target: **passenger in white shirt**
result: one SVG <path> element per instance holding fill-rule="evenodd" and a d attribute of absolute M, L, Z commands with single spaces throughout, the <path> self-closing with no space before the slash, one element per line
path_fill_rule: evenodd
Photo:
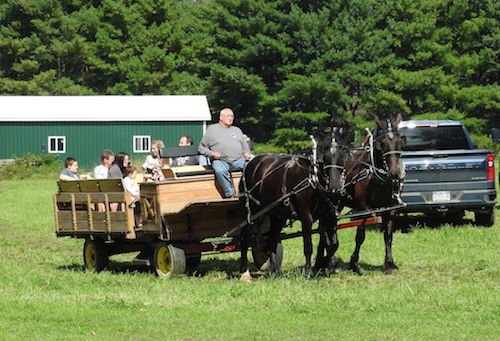
<path fill-rule="evenodd" d="M 112 152 L 112 151 L 106 149 L 102 151 L 101 155 L 101 159 L 102 163 L 94 168 L 94 175 L 95 179 L 107 179 L 108 177 L 108 172 L 110 167 L 114 160 L 114 156 Z"/>

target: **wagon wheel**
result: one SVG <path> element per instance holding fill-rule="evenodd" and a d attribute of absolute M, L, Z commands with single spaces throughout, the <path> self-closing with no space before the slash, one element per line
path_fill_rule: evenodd
<path fill-rule="evenodd" d="M 264 249 L 259 248 L 255 247 L 252 247 L 252 256 L 254 261 L 254 265 L 261 271 L 265 271 L 269 270 L 270 264 L 269 253 Z M 283 247 L 281 242 L 280 241 L 277 245 L 277 261 L 279 266 L 281 267 L 282 262 L 283 258 Z"/>
<path fill-rule="evenodd" d="M 153 269 L 158 277 L 163 278 L 169 278 L 174 275 L 183 274 L 186 272 L 186 259 L 185 254 L 183 250 L 172 245 L 164 242 L 160 242 L 155 245 L 151 263 Z"/>
<path fill-rule="evenodd" d="M 192 269 L 194 269 L 198 267 L 201 261 L 201 252 L 193 254 L 191 254 L 186 256 L 186 267 Z"/>
<path fill-rule="evenodd" d="M 103 240 L 96 240 L 86 239 L 83 248 L 83 258 L 86 269 L 91 271 L 98 272 L 103 270 L 108 267 L 109 261 L 108 254 Z"/>

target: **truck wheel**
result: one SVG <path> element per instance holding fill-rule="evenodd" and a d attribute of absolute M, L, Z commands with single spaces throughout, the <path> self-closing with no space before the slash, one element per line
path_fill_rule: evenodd
<path fill-rule="evenodd" d="M 478 211 L 474 212 L 475 216 L 475 221 L 477 225 L 489 227 L 495 224 L 495 211 L 493 207 L 490 208 L 484 211 Z"/>
<path fill-rule="evenodd" d="M 266 250 L 255 247 L 252 247 L 252 255 L 254 263 L 255 266 L 261 271 L 266 271 L 269 269 L 270 265 L 269 253 Z M 277 245 L 277 260 L 280 267 L 281 267 L 283 258 L 283 247 L 281 242 L 280 241 Z"/>
<path fill-rule="evenodd" d="M 462 224 L 463 222 L 463 217 L 465 213 L 464 210 L 458 210 L 460 211 L 450 212 L 446 214 L 446 221 L 452 224 Z"/>
<path fill-rule="evenodd" d="M 97 273 L 107 268 L 109 263 L 109 259 L 107 251 L 103 240 L 96 240 L 86 239 L 83 248 L 83 258 L 86 269 Z"/>
<path fill-rule="evenodd" d="M 186 259 L 185 254 L 183 250 L 172 245 L 164 242 L 158 242 L 155 246 L 152 258 L 151 264 L 157 276 L 161 278 L 169 278 L 175 275 L 184 274 L 186 271 Z"/>

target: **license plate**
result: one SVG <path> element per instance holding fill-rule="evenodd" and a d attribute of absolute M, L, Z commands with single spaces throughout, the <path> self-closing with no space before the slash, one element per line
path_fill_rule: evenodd
<path fill-rule="evenodd" d="M 436 192 L 432 192 L 432 201 L 448 201 L 451 199 L 449 191 L 440 191 Z"/>

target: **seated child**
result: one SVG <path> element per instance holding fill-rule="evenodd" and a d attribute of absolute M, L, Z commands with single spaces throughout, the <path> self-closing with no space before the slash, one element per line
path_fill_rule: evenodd
<path fill-rule="evenodd" d="M 145 173 L 145 180 L 160 181 L 165 179 L 161 170 L 163 165 L 162 160 L 160 157 L 160 149 L 165 147 L 163 141 L 159 140 L 153 140 L 151 147 L 151 154 L 147 156 L 147 157 L 142 167 Z"/>
<path fill-rule="evenodd" d="M 78 160 L 73 157 L 69 157 L 65 159 L 65 164 L 64 162 L 65 168 L 60 172 L 59 179 L 59 180 L 63 180 L 67 181 L 85 179 L 87 178 L 84 176 L 80 176 L 78 173 Z"/>
<path fill-rule="evenodd" d="M 137 168 L 134 166 L 129 166 L 124 169 L 123 187 L 126 191 L 131 193 L 133 199 L 133 203 L 135 203 L 134 208 L 134 212 L 135 226 L 137 227 L 141 226 L 140 221 L 140 192 L 139 185 L 135 184 L 134 180 L 137 174 Z"/>

